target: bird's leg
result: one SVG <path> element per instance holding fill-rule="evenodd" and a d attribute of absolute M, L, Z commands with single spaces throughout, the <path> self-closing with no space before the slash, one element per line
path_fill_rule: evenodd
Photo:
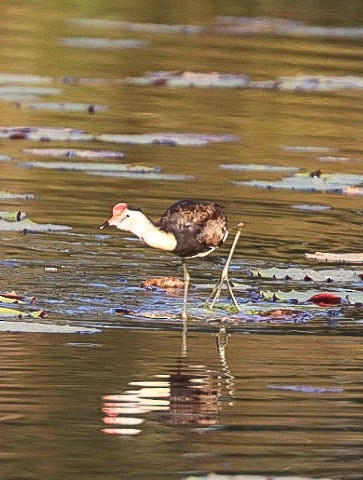
<path fill-rule="evenodd" d="M 182 337 L 181 354 L 181 358 L 186 358 L 187 354 L 187 320 L 188 319 L 184 318 L 182 320 L 183 323 L 182 328 Z"/>
<path fill-rule="evenodd" d="M 186 261 L 184 258 L 182 261 L 184 278 L 183 276 L 184 284 L 184 289 L 183 304 L 181 316 L 183 320 L 187 320 L 187 300 L 190 277 L 189 273 L 187 269 Z"/>
<path fill-rule="evenodd" d="M 206 304 L 212 309 L 220 296 L 222 288 L 224 283 L 226 283 L 228 290 L 234 304 L 238 311 L 240 311 L 240 308 L 232 290 L 232 288 L 228 276 L 229 267 L 231 262 L 232 257 L 239 239 L 243 227 L 243 223 L 239 223 L 237 226 L 237 231 L 225 264 L 224 266 L 218 283 L 210 295 L 207 299 Z"/>

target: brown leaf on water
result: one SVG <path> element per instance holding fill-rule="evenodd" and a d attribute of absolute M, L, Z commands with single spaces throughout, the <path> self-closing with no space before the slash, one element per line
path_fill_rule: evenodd
<path fill-rule="evenodd" d="M 155 287 L 165 289 L 180 289 L 184 287 L 184 283 L 185 282 L 180 279 L 173 277 L 165 277 L 161 278 L 151 278 L 146 280 L 142 283 L 142 287 L 146 288 L 150 288 Z"/>

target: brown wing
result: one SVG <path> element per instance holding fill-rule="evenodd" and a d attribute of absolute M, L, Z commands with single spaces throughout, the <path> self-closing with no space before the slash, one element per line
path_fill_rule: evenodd
<path fill-rule="evenodd" d="M 182 200 L 170 206 L 164 214 L 157 225 L 162 229 L 168 232 L 172 232 L 177 239 L 178 245 L 176 253 L 182 256 L 188 256 L 212 250 L 222 245 L 227 235 L 228 231 L 227 218 L 221 205 L 214 202 L 194 200 Z"/>

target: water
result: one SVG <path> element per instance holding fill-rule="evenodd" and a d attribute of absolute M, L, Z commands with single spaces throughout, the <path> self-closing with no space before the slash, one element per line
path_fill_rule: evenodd
<path fill-rule="evenodd" d="M 257 479 L 287 477 L 361 479 L 362 463 L 361 395 L 362 323 L 360 265 L 320 263 L 305 259 L 305 252 L 362 253 L 362 188 L 359 182 L 330 192 L 328 174 L 362 175 L 363 144 L 360 134 L 361 114 L 362 7 L 359 1 L 343 7 L 340 1 L 287 6 L 282 2 L 261 2 L 258 7 L 216 2 L 178 3 L 171 9 L 145 2 L 66 2 L 61 12 L 55 2 L 14 2 L 2 12 L 0 86 L 13 89 L 0 92 L 2 126 L 53 127 L 84 130 L 93 140 L 36 141 L 26 138 L 1 139 L 0 153 L 13 159 L 1 162 L 0 192 L 35 195 L 35 199 L 0 199 L 0 211 L 23 212 L 35 223 L 71 226 L 73 230 L 38 234 L 7 230 L 1 233 L 0 292 L 15 290 L 27 300 L 16 308 L 24 313 L 46 311 L 46 318 L 21 317 L 2 322 L 0 376 L 1 477 L 6 479 L 67 478 L 185 478 L 215 473 L 224 478 L 237 474 Z M 232 311 L 226 293 L 214 313 L 201 307 L 218 276 L 229 245 L 206 259 L 191 261 L 190 317 L 187 335 L 179 319 L 181 291 L 147 290 L 140 285 L 146 278 L 181 275 L 179 259 L 146 248 L 130 235 L 97 229 L 109 215 L 112 204 L 122 200 L 141 207 L 155 218 L 174 200 L 190 197 L 215 199 L 225 204 L 231 228 L 242 220 L 245 226 L 230 270 L 243 313 Z M 166 177 L 130 176 L 23 167 L 21 161 L 118 163 L 158 167 Z M 101 142 L 102 134 L 153 134 L 158 133 L 217 135 L 227 141 L 178 147 L 179 137 L 144 145 Z M 39 156 L 24 151 L 35 147 L 124 151 L 126 160 Z M 259 188 L 242 184 L 249 181 L 274 182 L 295 172 L 260 167 L 296 168 L 305 173 L 312 190 Z M 326 291 L 356 299 L 351 305 L 320 308 L 304 300 Z M 103 48 L 75 47 L 62 40 L 79 37 L 108 39 Z M 258 296 L 260 290 L 295 296 L 298 302 L 272 304 Z M 301 278 L 263 279 L 266 267 L 301 272 Z M 331 268 L 332 283 L 302 281 L 306 273 Z M 248 82 L 242 87 L 200 87 L 199 82 Z M 126 49 L 110 40 L 142 41 Z M 242 170 L 219 167 L 232 164 L 250 166 Z M 161 72 L 184 72 L 160 79 Z M 35 87 L 58 89 L 37 94 Z M 153 84 L 146 72 L 159 72 Z M 319 169 L 323 176 L 308 176 Z M 257 269 L 263 277 L 250 276 Z M 219 77 L 216 72 L 233 76 Z"/>

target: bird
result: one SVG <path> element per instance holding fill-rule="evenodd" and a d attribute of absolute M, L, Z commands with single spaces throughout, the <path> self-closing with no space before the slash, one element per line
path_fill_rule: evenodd
<path fill-rule="evenodd" d="M 182 259 L 184 286 L 183 304 L 181 315 L 183 320 L 187 320 L 187 301 L 190 277 L 187 267 L 186 259 L 207 256 L 224 244 L 228 235 L 228 221 L 222 205 L 218 202 L 206 200 L 184 199 L 176 202 L 169 206 L 158 221 L 154 222 L 139 208 L 121 202 L 113 206 L 111 217 L 100 225 L 100 229 L 113 226 L 122 231 L 127 231 L 132 233 L 152 248 L 170 252 Z M 233 294 L 228 278 L 228 268 L 236 243 L 236 237 L 224 268 L 219 282 L 213 292 L 214 298 L 211 305 L 218 299 L 224 282 L 227 282 L 228 289 L 237 308 L 238 304 Z"/>

